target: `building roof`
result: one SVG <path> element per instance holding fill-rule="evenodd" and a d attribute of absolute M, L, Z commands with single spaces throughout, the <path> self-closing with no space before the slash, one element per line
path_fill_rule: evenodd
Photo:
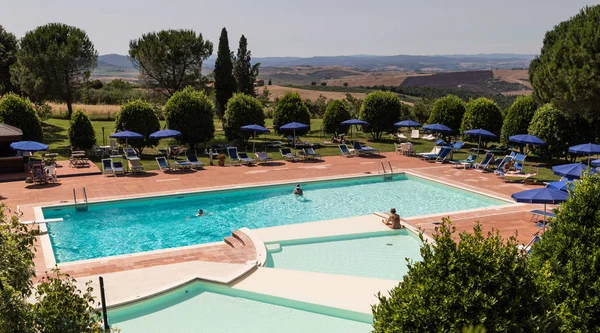
<path fill-rule="evenodd" d="M 9 137 L 22 136 L 23 132 L 18 128 L 2 123 L 0 123 L 0 137 Z"/>

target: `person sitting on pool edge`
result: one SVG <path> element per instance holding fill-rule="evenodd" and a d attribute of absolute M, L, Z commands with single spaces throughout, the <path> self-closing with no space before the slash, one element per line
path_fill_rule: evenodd
<path fill-rule="evenodd" d="M 392 229 L 399 229 L 403 228 L 402 224 L 400 222 L 400 217 L 397 213 L 396 215 L 396 210 L 395 208 L 391 208 L 390 213 L 390 215 L 387 220 L 382 220 L 382 224 L 383 223 L 387 225 L 391 225 Z"/>
<path fill-rule="evenodd" d="M 293 194 L 296 195 L 303 196 L 303 191 L 300 187 L 300 184 L 297 184 L 296 188 L 294 189 Z"/>

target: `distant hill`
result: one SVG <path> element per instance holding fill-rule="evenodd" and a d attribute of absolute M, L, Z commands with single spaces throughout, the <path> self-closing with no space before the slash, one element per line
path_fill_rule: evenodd
<path fill-rule="evenodd" d="M 98 56 L 98 67 L 107 67 L 111 66 L 116 67 L 120 67 L 123 69 L 135 69 L 132 63 L 127 56 L 116 54 L 107 54 Z"/>

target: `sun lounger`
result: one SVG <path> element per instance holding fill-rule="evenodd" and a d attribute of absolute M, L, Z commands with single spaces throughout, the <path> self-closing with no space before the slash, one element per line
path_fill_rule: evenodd
<path fill-rule="evenodd" d="M 228 147 L 227 150 L 227 154 L 229 158 L 229 165 L 241 164 L 241 161 L 238 156 L 238 152 L 237 147 Z"/>
<path fill-rule="evenodd" d="M 173 166 L 179 170 L 191 170 L 193 164 L 187 161 L 175 161 L 173 164 Z"/>
<path fill-rule="evenodd" d="M 416 129 L 411 131 L 411 139 L 418 139 L 420 138 L 420 134 L 418 129 Z"/>
<path fill-rule="evenodd" d="M 460 151 L 463 147 L 464 146 L 464 142 L 463 142 L 457 141 L 459 142 L 455 142 L 452 148 L 453 148 L 454 151 Z"/>
<path fill-rule="evenodd" d="M 243 164 L 249 165 L 254 164 L 256 163 L 256 159 L 255 161 L 254 159 L 249 157 L 246 152 L 238 152 L 238 158 L 241 162 Z"/>
<path fill-rule="evenodd" d="M 342 156 L 349 157 L 353 156 L 354 154 L 354 150 L 349 148 L 348 147 L 346 144 L 342 144 L 338 145 Z"/>
<path fill-rule="evenodd" d="M 486 153 L 483 160 L 479 163 L 476 165 L 475 170 L 480 172 L 484 172 L 489 171 L 489 165 L 493 158 L 493 154 L 489 153 Z"/>
<path fill-rule="evenodd" d="M 461 160 L 457 160 L 449 161 L 452 167 L 459 168 L 457 167 L 462 167 L 465 169 L 470 168 L 476 161 L 476 155 L 470 154 L 467 159 Z"/>
<path fill-rule="evenodd" d="M 354 152 L 360 155 L 361 154 L 374 154 L 380 152 L 376 149 L 368 146 L 361 146 L 359 142 L 357 141 L 356 140 L 353 144 Z"/>
<path fill-rule="evenodd" d="M 159 168 L 162 172 L 171 171 L 172 169 L 168 163 L 166 158 L 164 157 L 155 157 L 156 160 Z"/>
<path fill-rule="evenodd" d="M 123 148 L 124 155 L 125 159 L 129 160 L 134 159 L 139 159 L 139 158 L 135 149 L 131 148 Z"/>
<path fill-rule="evenodd" d="M 268 156 L 266 152 L 256 152 L 255 155 L 258 161 L 258 163 L 268 163 L 273 161 L 271 157 Z"/>
<path fill-rule="evenodd" d="M 437 156 L 441 150 L 441 147 L 435 145 L 429 153 L 420 153 L 416 154 L 421 158 L 424 158 L 430 156 L 436 155 Z"/>
<path fill-rule="evenodd" d="M 543 217 L 544 215 L 544 211 L 542 210 L 531 210 L 530 212 L 532 215 L 531 221 L 536 221 Z M 546 218 L 556 218 L 556 214 L 555 213 L 546 211 Z"/>
<path fill-rule="evenodd" d="M 103 174 L 112 175 L 114 175 L 114 171 L 112 161 L 112 159 L 102 159 Z"/>
<path fill-rule="evenodd" d="M 515 162 L 514 166 L 515 170 L 516 170 L 521 173 L 523 172 L 524 163 L 527 156 L 526 154 L 518 153 L 514 158 L 514 162 Z"/>
<path fill-rule="evenodd" d="M 192 168 L 200 169 L 204 167 L 204 163 L 200 162 L 197 158 L 196 153 L 195 151 L 191 151 L 186 154 L 187 161 L 192 164 Z"/>
<path fill-rule="evenodd" d="M 453 150 L 451 147 L 443 147 L 439 155 L 435 160 L 435 162 L 439 163 L 443 163 L 450 159 L 451 159 L 452 154 Z"/>
<path fill-rule="evenodd" d="M 523 174 L 517 173 L 507 173 L 502 175 L 501 177 L 505 183 L 525 183 L 532 177 L 536 176 L 538 174 L 534 172 L 534 173 Z"/>
<path fill-rule="evenodd" d="M 284 159 L 285 160 L 294 162 L 299 160 L 300 158 L 292 153 L 290 148 L 284 148 L 280 149 L 281 154 Z"/>
<path fill-rule="evenodd" d="M 421 156 L 424 160 L 429 161 L 435 161 L 442 153 L 447 154 L 448 148 L 446 147 L 438 147 L 438 148 L 434 150 L 438 151 L 436 153 L 432 153 L 422 154 Z"/>
<path fill-rule="evenodd" d="M 114 173 L 115 175 L 120 174 L 124 174 L 124 170 L 123 163 L 122 161 L 113 161 L 113 167 Z"/>
<path fill-rule="evenodd" d="M 304 148 L 304 154 L 309 158 L 313 159 L 315 158 L 320 159 L 321 157 L 321 155 L 315 152 L 313 148 Z"/>
<path fill-rule="evenodd" d="M 437 146 L 443 146 L 445 145 L 445 141 L 442 139 L 438 139 L 434 144 Z"/>
<path fill-rule="evenodd" d="M 129 167 L 131 171 L 133 174 L 140 173 L 145 173 L 144 168 L 141 163 L 139 159 L 136 159 L 132 160 L 128 160 Z"/>
<path fill-rule="evenodd" d="M 513 159 L 512 157 L 507 155 L 502 159 L 498 165 L 496 170 L 493 172 L 497 175 L 504 175 L 504 165 Z"/>
<path fill-rule="evenodd" d="M 421 137 L 421 139 L 428 140 L 426 141 L 431 141 L 436 140 L 436 138 L 433 134 L 429 134 L 429 135 Z"/>
<path fill-rule="evenodd" d="M 539 235 L 535 235 L 526 245 L 517 245 L 517 249 L 522 250 L 527 254 L 531 253 L 533 245 L 541 240 L 540 236 Z"/>

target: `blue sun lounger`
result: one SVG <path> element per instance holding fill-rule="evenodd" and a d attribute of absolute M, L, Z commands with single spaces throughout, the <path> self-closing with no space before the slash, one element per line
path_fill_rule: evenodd
<path fill-rule="evenodd" d="M 438 151 L 440 152 L 436 153 L 422 154 L 421 156 L 424 160 L 429 161 L 436 161 L 440 156 L 443 158 L 447 156 L 452 149 L 449 147 L 443 147 Z"/>
<path fill-rule="evenodd" d="M 380 152 L 376 149 L 368 146 L 361 146 L 359 142 L 358 141 L 354 141 L 353 146 L 355 152 L 360 155 L 361 153 L 368 154 L 374 154 L 378 152 Z"/>
<path fill-rule="evenodd" d="M 194 168 L 199 169 L 204 167 L 204 164 L 198 160 L 196 155 L 194 151 L 194 154 L 192 154 L 186 155 L 187 159 L 188 162 L 191 163 L 192 168 Z"/>
<path fill-rule="evenodd" d="M 307 158 L 315 159 L 314 158 L 320 159 L 321 157 L 321 155 L 315 152 L 313 148 L 304 148 L 304 153 Z"/>
<path fill-rule="evenodd" d="M 258 161 L 258 163 L 268 163 L 273 161 L 271 157 L 268 156 L 266 152 L 256 152 L 255 155 L 257 157 Z"/>
<path fill-rule="evenodd" d="M 470 168 L 476 161 L 476 155 L 472 154 L 470 155 L 469 155 L 467 159 L 463 160 L 455 160 L 449 161 L 452 167 L 458 168 L 460 166 L 464 168 L 465 169 L 467 169 L 468 166 Z"/>
<path fill-rule="evenodd" d="M 493 158 L 493 154 L 491 153 L 486 153 L 485 157 L 484 158 L 481 162 L 476 165 L 475 170 L 481 172 L 489 171 L 489 165 Z"/>
<path fill-rule="evenodd" d="M 238 152 L 237 147 L 228 147 L 227 150 L 227 154 L 229 158 L 229 165 L 240 164 L 241 162 L 241 161 L 238 156 Z"/>
<path fill-rule="evenodd" d="M 342 155 L 346 157 L 354 156 L 353 155 L 353 150 L 351 151 L 346 144 L 340 144 L 339 147 Z"/>
<path fill-rule="evenodd" d="M 113 164 L 113 171 L 115 175 L 120 174 L 124 174 L 124 170 L 123 163 L 122 161 L 115 161 L 111 164 Z"/>
<path fill-rule="evenodd" d="M 281 148 L 280 150 L 282 157 L 286 160 L 294 162 L 299 160 L 300 158 L 292 153 L 290 148 Z"/>
<path fill-rule="evenodd" d="M 104 174 L 111 175 L 115 175 L 113 167 L 112 159 L 102 159 L 103 173 Z"/>
<path fill-rule="evenodd" d="M 255 164 L 257 162 L 254 159 L 249 157 L 246 152 L 238 152 L 238 154 L 237 155 L 242 164 L 249 165 Z"/>
<path fill-rule="evenodd" d="M 171 168 L 167 161 L 165 157 L 155 157 L 156 160 L 160 171 L 164 172 L 172 170 L 171 169 Z"/>

